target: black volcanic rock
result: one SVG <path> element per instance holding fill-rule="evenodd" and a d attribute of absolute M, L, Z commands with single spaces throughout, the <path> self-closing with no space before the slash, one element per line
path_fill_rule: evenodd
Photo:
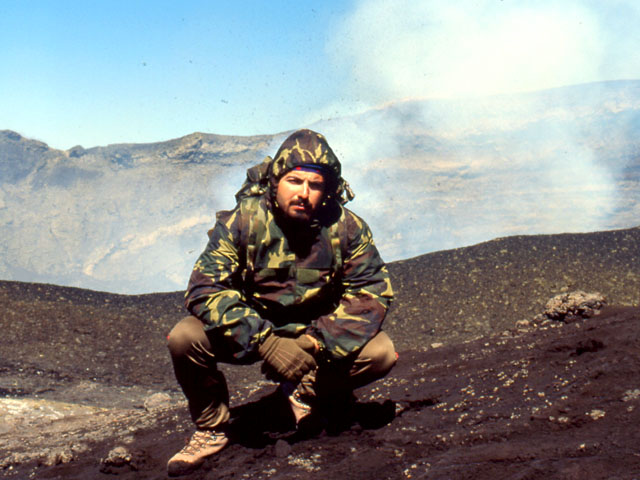
<path fill-rule="evenodd" d="M 639 229 L 588 234 L 505 238 L 467 248 L 427 255 L 389 265 L 398 297 L 386 327 L 401 354 L 398 364 L 388 377 L 357 392 L 359 400 L 351 416 L 311 439 L 298 435 L 273 384 L 262 379 L 258 367 L 225 367 L 232 393 L 232 445 L 189 478 L 269 478 L 280 479 L 307 478 L 466 478 L 483 479 L 506 478 L 634 478 L 640 474 L 639 435 L 635 426 L 640 420 L 640 313 L 638 293 L 638 248 Z M 165 334 L 183 314 L 180 293 L 127 296 L 42 284 L 0 281 L 0 352 L 0 474 L 10 478 L 100 478 L 108 473 L 127 479 L 164 478 L 167 458 L 182 446 L 192 429 L 185 404 L 174 379 L 165 345 Z M 522 331 L 514 323 L 541 313 L 548 298 L 566 288 L 605 292 L 610 304 L 597 316 L 568 323 L 550 321 Z"/>
<path fill-rule="evenodd" d="M 639 305 L 640 298 L 640 227 L 630 229 L 582 234 L 540 235 L 507 237 L 469 247 L 433 253 L 403 261 L 393 262 L 389 266 L 397 296 L 385 327 L 400 345 L 401 349 L 422 347 L 431 343 L 463 341 L 510 328 L 518 320 L 531 318 L 543 312 L 546 302 L 555 295 L 576 290 L 601 292 L 613 305 Z"/>
<path fill-rule="evenodd" d="M 278 479 L 311 478 L 389 479 L 406 478 L 542 479 L 589 478 L 595 479 L 634 478 L 640 473 L 640 460 L 636 453 L 640 436 L 634 426 L 640 419 L 640 391 L 638 387 L 640 311 L 637 307 L 607 308 L 599 317 L 507 337 L 496 335 L 436 349 L 401 352 L 399 363 L 389 378 L 358 391 L 359 399 L 349 423 L 340 429 L 311 438 L 297 437 L 273 386 L 259 387 L 247 401 L 232 408 L 232 445 L 188 478 L 207 479 L 273 478 Z M 25 429 L 0 435 L 0 447 L 11 447 L 0 461 L 5 477 L 26 478 L 32 471 L 38 478 L 69 479 L 99 478 L 99 472 L 117 473 L 121 479 L 163 479 L 166 460 L 180 447 L 191 432 L 185 404 L 178 404 L 151 414 L 139 409 L 119 410 L 114 408 L 38 424 L 38 430 Z M 126 453 L 114 462 L 115 451 Z"/>
<path fill-rule="evenodd" d="M 434 343 L 458 343 L 512 328 L 517 320 L 530 319 L 544 311 L 546 302 L 556 294 L 576 290 L 602 292 L 611 305 L 638 305 L 640 301 L 640 228 L 595 233 L 509 237 L 469 247 L 429 254 L 388 264 L 396 297 L 384 326 L 394 340 L 399 351 L 424 348 Z M 185 314 L 182 292 L 136 295 L 122 295 L 43 284 L 0 281 L 0 302 L 5 335 L 0 340 L 3 354 L 0 358 L 0 371 L 14 371 L 17 365 L 30 372 L 41 371 L 42 378 L 68 376 L 115 385 L 173 385 L 173 376 L 164 343 L 166 335 L 175 323 Z M 23 347 L 26 342 L 40 353 L 37 357 Z M 119 354 L 125 348 L 128 354 Z"/>

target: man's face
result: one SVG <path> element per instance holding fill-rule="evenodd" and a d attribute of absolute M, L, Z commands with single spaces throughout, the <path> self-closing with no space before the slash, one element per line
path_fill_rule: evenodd
<path fill-rule="evenodd" d="M 324 196 L 325 184 L 324 177 L 320 174 L 315 172 L 300 170 L 291 170 L 284 175 L 280 180 L 277 187 L 276 200 L 279 207 L 287 218 L 299 221 L 309 222 L 320 205 Z"/>

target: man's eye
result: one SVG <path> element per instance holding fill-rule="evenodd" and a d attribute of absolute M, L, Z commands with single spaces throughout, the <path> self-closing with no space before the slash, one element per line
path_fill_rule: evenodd
<path fill-rule="evenodd" d="M 322 182 L 310 182 L 309 185 L 311 189 L 318 190 L 322 190 L 324 186 Z"/>

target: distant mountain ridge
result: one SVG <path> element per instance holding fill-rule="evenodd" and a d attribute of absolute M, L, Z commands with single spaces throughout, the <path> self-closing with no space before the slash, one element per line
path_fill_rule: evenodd
<path fill-rule="evenodd" d="M 414 100 L 395 103 L 362 114 L 320 121 L 310 127 L 325 134 L 343 163 L 343 173 L 357 194 L 350 207 L 369 222 L 382 256 L 391 261 L 434 251 L 470 245 L 498 237 L 521 234 L 597 231 L 637 226 L 640 209 L 640 80 L 581 85 L 532 93 L 463 100 Z M 124 293 L 168 291 L 184 288 L 191 267 L 206 242 L 206 231 L 213 224 L 215 210 L 233 208 L 233 193 L 239 188 L 247 167 L 274 153 L 286 133 L 239 138 L 200 133 L 158 143 L 122 144 L 88 148 L 78 146 L 65 151 L 51 149 L 45 144 L 8 130 L 0 131 L 0 257 L 0 279 L 37 281 Z"/>
<path fill-rule="evenodd" d="M 116 291 L 144 291 L 147 287 L 137 284 L 144 275 L 140 272 L 161 258 L 167 259 L 165 242 L 157 247 L 153 260 L 141 260 L 139 271 L 126 280 L 127 275 L 111 277 L 110 273 L 98 274 L 95 269 L 102 260 L 122 257 L 122 245 L 137 254 L 159 240 L 183 242 L 181 235 L 201 236 L 210 226 L 216 206 L 222 196 L 210 183 L 212 179 L 223 179 L 230 175 L 238 175 L 269 150 L 274 136 L 232 137 L 195 133 L 178 139 L 152 144 L 122 144 L 87 149 L 75 147 L 66 151 L 51 149 L 41 142 L 27 139 L 14 132 L 2 130 L 0 137 L 0 230 L 7 241 L 0 249 L 0 278 L 49 281 Z M 152 277 L 162 273 L 164 266 L 147 273 Z M 198 240 L 188 249 L 200 248 Z M 236 187 L 229 182 L 228 194 Z M 119 265 L 125 270 L 129 259 Z M 186 251 L 181 249 L 180 256 L 187 257 Z M 151 289 L 164 289 L 161 284 Z"/>

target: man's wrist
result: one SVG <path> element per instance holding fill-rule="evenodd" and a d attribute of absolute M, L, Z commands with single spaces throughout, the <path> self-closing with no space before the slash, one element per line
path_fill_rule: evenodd
<path fill-rule="evenodd" d="M 277 340 L 276 336 L 270 332 L 260 339 L 260 343 L 258 345 L 258 353 L 263 359 L 274 346 L 274 344 Z"/>

